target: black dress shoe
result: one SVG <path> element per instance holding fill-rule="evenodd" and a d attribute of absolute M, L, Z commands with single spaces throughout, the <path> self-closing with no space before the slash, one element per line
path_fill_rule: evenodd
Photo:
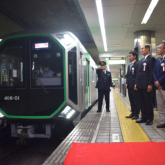
<path fill-rule="evenodd" d="M 165 124 L 160 124 L 156 126 L 158 127 L 156 128 L 165 128 Z"/>
<path fill-rule="evenodd" d="M 102 112 L 100 111 L 102 110 L 97 110 L 98 113 Z"/>
<path fill-rule="evenodd" d="M 133 115 L 132 120 L 139 119 L 139 117 L 138 116 L 134 116 Z"/>
<path fill-rule="evenodd" d="M 153 121 L 151 120 L 147 120 L 146 125 L 152 125 L 153 123 Z"/>
<path fill-rule="evenodd" d="M 136 123 L 146 123 L 147 121 L 148 120 L 144 119 L 140 118 L 142 119 L 136 120 Z"/>
<path fill-rule="evenodd" d="M 107 109 L 106 112 L 110 112 L 111 111 Z"/>
<path fill-rule="evenodd" d="M 127 118 L 132 118 L 134 115 L 132 113 L 128 116 L 125 117 Z"/>

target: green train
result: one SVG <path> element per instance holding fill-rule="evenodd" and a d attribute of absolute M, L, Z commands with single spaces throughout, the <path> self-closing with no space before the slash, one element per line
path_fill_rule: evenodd
<path fill-rule="evenodd" d="M 67 128 L 68 123 L 73 121 L 75 125 L 80 121 L 83 115 L 97 100 L 97 92 L 95 87 L 96 81 L 96 65 L 93 59 L 92 59 L 76 36 L 70 32 L 66 31 L 60 32 L 33 31 L 29 32 L 24 32 L 4 38 L 0 43 L 0 118 L 5 117 L 11 122 L 11 136 L 14 137 L 39 138 L 50 138 L 52 130 L 55 127 L 60 128 L 61 123 L 65 123 L 63 127 Z M 38 131 L 39 127 L 43 131 Z"/>

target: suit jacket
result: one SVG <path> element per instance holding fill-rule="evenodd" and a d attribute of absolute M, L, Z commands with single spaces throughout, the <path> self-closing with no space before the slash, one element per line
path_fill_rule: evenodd
<path fill-rule="evenodd" d="M 142 60 L 143 60 L 142 58 L 139 62 L 138 73 L 136 80 L 136 84 L 137 88 L 142 89 L 147 89 L 148 87 L 148 85 L 154 85 L 153 71 L 155 62 L 155 58 L 150 56 L 150 54 L 145 60 L 142 64 Z M 146 63 L 146 68 L 144 72 L 143 70 L 143 64 Z"/>
<path fill-rule="evenodd" d="M 106 75 L 101 69 L 97 69 L 96 72 L 98 76 L 98 80 L 96 86 L 96 88 L 101 89 L 110 90 L 110 86 L 112 86 L 111 72 L 107 71 L 106 70 Z"/>
<path fill-rule="evenodd" d="M 163 62 L 165 66 L 165 58 L 164 60 L 158 59 L 157 59 L 155 63 L 154 70 L 153 69 L 154 82 L 158 81 L 163 88 L 164 91 L 165 89 L 165 72 L 163 72 L 163 67 L 161 65 Z M 158 89 L 157 86 L 156 89 Z"/>
<path fill-rule="evenodd" d="M 127 88 L 134 88 L 137 75 L 138 75 L 138 62 L 135 61 L 132 66 L 130 70 L 130 65 L 128 65 L 127 74 L 126 82 L 127 86 Z M 132 68 L 134 68 L 134 73 L 133 75 Z"/>

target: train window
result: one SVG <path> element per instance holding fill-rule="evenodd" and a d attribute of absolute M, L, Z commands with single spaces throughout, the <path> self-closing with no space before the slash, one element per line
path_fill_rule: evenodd
<path fill-rule="evenodd" d="M 33 37 L 32 40 L 31 46 L 32 50 L 31 57 L 32 61 L 31 62 L 31 66 L 32 72 L 31 77 L 32 87 L 37 87 L 44 86 L 49 87 L 56 86 L 62 86 L 63 66 L 63 53 L 61 48 L 52 40 L 47 37 Z"/>
<path fill-rule="evenodd" d="M 68 78 L 69 86 L 68 84 L 69 90 L 69 98 L 72 102 L 73 100 L 73 103 L 77 104 L 78 103 L 77 98 L 77 48 L 75 47 L 71 49 L 68 53 Z"/>
<path fill-rule="evenodd" d="M 92 69 L 92 82 L 95 82 L 95 74 L 93 66 Z"/>
<path fill-rule="evenodd" d="M 17 87 L 17 88 L 25 86 L 23 72 L 24 74 L 24 66 L 25 48 L 25 39 L 14 39 L 8 41 L 1 46 L 0 53 L 0 87 Z"/>

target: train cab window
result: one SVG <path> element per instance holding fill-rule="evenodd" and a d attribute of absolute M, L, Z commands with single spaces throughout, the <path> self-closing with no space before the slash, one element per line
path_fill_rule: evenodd
<path fill-rule="evenodd" d="M 55 87 L 62 86 L 63 68 L 63 54 L 62 50 L 57 44 L 57 43 L 47 37 L 33 37 L 32 40 L 31 46 L 32 50 L 31 59 L 32 59 L 31 64 L 31 69 L 32 73 L 31 77 L 32 87 L 38 87 L 43 86 L 50 87 L 57 86 Z"/>
<path fill-rule="evenodd" d="M 24 74 L 24 66 L 25 48 L 25 39 L 15 39 L 7 41 L 1 46 L 0 53 L 0 88 L 5 87 L 17 87 L 17 88 L 25 86 L 23 72 Z"/>
<path fill-rule="evenodd" d="M 68 79 L 69 85 L 68 83 L 69 91 L 69 98 L 72 102 L 76 104 L 78 103 L 77 96 L 77 51 L 76 47 L 72 48 L 68 53 Z"/>

